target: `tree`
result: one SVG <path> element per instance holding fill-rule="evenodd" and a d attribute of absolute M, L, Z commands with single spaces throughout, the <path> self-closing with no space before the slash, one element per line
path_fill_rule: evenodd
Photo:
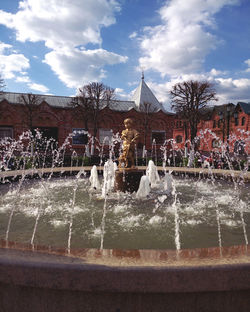
<path fill-rule="evenodd" d="M 24 111 L 23 111 L 25 119 L 25 122 L 30 131 L 32 131 L 34 125 L 33 124 L 34 116 L 37 109 L 37 106 L 41 103 L 43 99 L 42 96 L 35 94 L 30 93 L 26 94 L 22 94 L 19 98 L 19 102 L 25 106 Z"/>
<path fill-rule="evenodd" d="M 100 112 L 104 107 L 109 106 L 111 102 L 115 99 L 114 89 L 107 86 L 102 83 L 93 82 L 87 85 L 86 85 L 79 89 L 79 94 L 72 100 L 71 105 L 77 110 L 75 111 L 80 113 L 84 121 L 85 129 L 88 130 L 89 126 L 89 120 L 93 125 L 93 135 L 95 139 L 99 128 L 100 118 Z"/>
<path fill-rule="evenodd" d="M 41 103 L 43 99 L 42 96 L 35 94 L 29 93 L 27 94 L 22 94 L 19 98 L 19 102 L 24 105 L 24 109 L 23 111 L 24 117 L 24 121 L 31 132 L 33 131 L 33 129 L 34 123 L 33 125 L 34 116 L 37 110 L 37 106 Z M 32 136 L 31 139 L 30 143 L 31 151 L 31 156 L 33 156 L 34 152 L 35 141 Z"/>
<path fill-rule="evenodd" d="M 78 92 L 79 91 L 77 96 L 72 99 L 71 104 L 71 105 L 74 109 L 75 114 L 76 118 L 83 120 L 85 130 L 88 131 L 89 129 L 89 120 L 91 120 L 91 108 L 90 99 L 86 97 L 86 95 L 83 88 L 79 88 Z"/>
<path fill-rule="evenodd" d="M 3 78 L 2 79 L 0 74 L 0 76 L 0 95 L 2 93 L 5 87 L 4 79 Z"/>
<path fill-rule="evenodd" d="M 171 99 L 172 109 L 184 119 L 189 127 L 190 131 L 191 140 L 192 144 L 197 134 L 197 129 L 201 116 L 201 110 L 208 105 L 209 101 L 217 101 L 216 94 L 213 86 L 210 82 L 204 81 L 202 82 L 190 80 L 185 82 L 179 83 L 173 86 L 172 90 L 170 91 L 170 95 Z"/>

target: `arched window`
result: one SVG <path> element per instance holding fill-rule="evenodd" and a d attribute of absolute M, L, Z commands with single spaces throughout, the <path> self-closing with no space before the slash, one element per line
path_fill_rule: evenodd
<path fill-rule="evenodd" d="M 213 128 L 216 128 L 216 120 L 213 120 Z"/>
<path fill-rule="evenodd" d="M 177 135 L 176 138 L 176 143 L 181 143 L 182 141 L 182 136 L 181 135 Z"/>
<path fill-rule="evenodd" d="M 245 117 L 242 117 L 241 124 L 243 127 L 245 124 L 245 119 L 246 121 Z"/>

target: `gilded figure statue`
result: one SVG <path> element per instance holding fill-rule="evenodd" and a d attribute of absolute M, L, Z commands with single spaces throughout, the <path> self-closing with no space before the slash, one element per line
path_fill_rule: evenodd
<path fill-rule="evenodd" d="M 139 138 L 139 133 L 137 130 L 133 129 L 133 123 L 132 119 L 128 118 L 124 120 L 125 131 L 124 129 L 122 132 L 121 138 L 123 142 L 122 151 L 122 153 L 119 158 L 119 168 L 135 168 L 135 150 L 136 144 Z"/>

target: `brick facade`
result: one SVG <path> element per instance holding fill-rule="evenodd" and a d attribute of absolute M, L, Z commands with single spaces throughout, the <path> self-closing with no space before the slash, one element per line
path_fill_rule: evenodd
<path fill-rule="evenodd" d="M 236 105 L 232 104 L 231 103 L 219 106 L 211 107 L 202 117 L 198 125 L 198 129 L 197 134 L 200 138 L 199 150 L 206 152 L 218 149 L 223 144 L 229 143 L 228 144 L 230 152 L 234 152 L 239 142 L 243 142 L 246 155 L 250 153 L 250 103 L 244 103 L 240 102 Z M 177 148 L 184 149 L 186 136 L 185 133 L 185 120 L 183 120 L 177 116 L 175 116 L 175 126 L 173 132 L 173 137 L 176 141 Z M 190 137 L 190 133 L 188 130 L 188 137 Z"/>
<path fill-rule="evenodd" d="M 78 117 L 75 111 L 71 106 L 63 107 L 55 107 L 49 104 L 44 100 L 41 104 L 37 106 L 33 114 L 33 128 L 39 128 L 42 130 L 46 128 L 53 129 L 56 135 L 59 145 L 63 144 L 68 135 L 75 129 L 84 129 L 84 122 L 79 115 Z M 144 132 L 145 130 L 143 125 L 144 113 L 138 111 L 133 108 L 127 111 L 123 111 L 113 110 L 107 107 L 105 107 L 100 111 L 99 128 L 97 135 L 97 139 L 100 140 L 100 131 L 105 130 L 112 130 L 114 134 L 119 133 L 124 129 L 123 121 L 127 118 L 132 118 L 134 121 L 134 126 L 141 133 L 138 145 L 140 150 L 144 144 Z M 30 129 L 28 127 L 27 117 L 24 113 L 25 106 L 19 103 L 11 103 L 4 99 L 0 103 L 0 129 L 10 129 L 12 132 L 12 137 L 16 139 L 25 131 Z M 166 113 L 160 110 L 160 111 L 150 114 L 147 132 L 146 149 L 151 151 L 152 143 L 152 132 L 161 132 L 164 134 L 161 139 L 170 139 L 173 135 L 174 115 Z M 72 144 L 72 148 L 80 155 L 84 153 L 85 149 L 84 144 Z M 93 135 L 93 125 L 90 120 L 88 130 L 91 135 Z M 160 144 L 156 144 L 158 148 L 164 142 L 160 142 Z"/>

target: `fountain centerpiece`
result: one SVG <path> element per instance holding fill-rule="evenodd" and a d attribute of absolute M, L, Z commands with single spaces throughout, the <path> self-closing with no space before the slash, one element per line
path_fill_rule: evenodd
<path fill-rule="evenodd" d="M 125 131 L 124 129 L 122 132 L 121 138 L 123 142 L 122 153 L 119 158 L 119 164 L 118 168 L 115 173 L 115 190 L 125 192 L 131 192 L 129 193 L 136 192 L 139 188 L 140 180 L 143 175 L 143 171 L 136 168 L 135 163 L 135 154 L 136 144 L 138 140 L 140 135 L 138 131 L 133 128 L 133 121 L 130 117 L 124 120 Z"/>

